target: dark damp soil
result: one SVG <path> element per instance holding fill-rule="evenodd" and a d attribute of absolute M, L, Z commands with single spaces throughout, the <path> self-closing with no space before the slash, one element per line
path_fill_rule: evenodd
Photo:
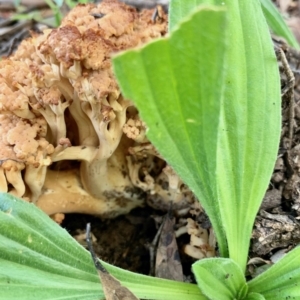
<path fill-rule="evenodd" d="M 91 222 L 91 231 L 96 239 L 93 244 L 97 255 L 102 259 L 114 265 L 131 271 L 148 274 L 150 270 L 148 245 L 152 242 L 157 231 L 154 219 L 150 217 L 154 210 L 147 208 L 140 208 L 133 210 L 129 215 L 117 217 L 116 219 L 102 220 L 97 217 L 79 214 L 66 215 L 66 217 L 62 224 L 69 232 L 73 237 L 81 233 L 85 233 L 86 224 Z M 84 234 L 79 241 L 85 243 Z"/>
<path fill-rule="evenodd" d="M 85 235 L 86 224 L 91 223 L 91 230 L 94 237 L 93 244 L 96 254 L 103 260 L 121 268 L 146 275 L 150 275 L 150 253 L 149 248 L 153 241 L 157 233 L 159 225 L 155 221 L 155 217 L 158 218 L 165 214 L 147 206 L 148 207 L 134 209 L 127 216 L 120 216 L 114 219 L 110 219 L 102 220 L 96 217 L 80 214 L 71 214 L 66 216 L 62 224 L 63 227 L 83 245 L 86 246 Z M 191 265 L 195 260 L 184 254 L 182 249 L 189 241 L 189 236 L 184 233 L 177 241 L 183 265 L 183 270 L 186 277 L 191 277 Z"/>

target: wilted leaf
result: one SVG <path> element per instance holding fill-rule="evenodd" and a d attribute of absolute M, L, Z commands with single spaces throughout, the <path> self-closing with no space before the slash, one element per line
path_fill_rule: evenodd
<path fill-rule="evenodd" d="M 165 217 L 163 222 L 161 226 L 162 228 L 160 236 L 156 255 L 155 276 L 158 277 L 172 280 L 181 281 L 183 282 L 183 272 L 177 244 L 176 240 L 176 236 L 174 230 L 175 220 L 170 211 Z"/>

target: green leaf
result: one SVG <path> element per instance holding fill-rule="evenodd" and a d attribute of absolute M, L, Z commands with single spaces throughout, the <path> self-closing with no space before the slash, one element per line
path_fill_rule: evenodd
<path fill-rule="evenodd" d="M 263 295 L 256 293 L 249 293 L 245 299 L 246 300 L 265 300 L 265 297 Z"/>
<path fill-rule="evenodd" d="M 283 18 L 276 7 L 271 0 L 260 0 L 264 14 L 269 25 L 272 31 L 278 36 L 282 37 L 286 40 L 289 45 L 297 49 L 300 49 L 299 43 L 297 41 L 294 35 L 289 28 L 285 22 Z"/>
<path fill-rule="evenodd" d="M 65 0 L 66 5 L 71 9 L 75 7 L 77 4 L 77 2 L 73 0 Z"/>
<path fill-rule="evenodd" d="M 224 62 L 226 27 L 226 17 L 224 9 L 210 6 L 200 8 L 167 38 L 155 41 L 140 49 L 130 51 L 117 55 L 113 61 L 114 69 L 124 96 L 133 100 L 138 108 L 142 118 L 149 127 L 148 136 L 163 156 L 201 201 L 207 212 L 214 227 L 220 248 L 225 252 L 227 247 L 218 205 L 212 201 L 217 198 L 216 191 L 216 163 L 217 143 L 220 109 L 220 102 L 222 98 L 223 86 Z"/>
<path fill-rule="evenodd" d="M 225 78 L 226 86 L 224 96 L 224 102 L 219 130 L 217 175 L 218 191 L 218 201 L 223 224 L 225 228 L 229 250 L 229 257 L 233 259 L 245 270 L 250 239 L 255 218 L 270 180 L 276 159 L 281 129 L 281 109 L 280 80 L 278 66 L 268 28 L 258 0 L 226 0 L 225 4 L 229 13 L 229 41 L 230 47 L 227 52 L 226 60 L 229 66 Z"/>
<path fill-rule="evenodd" d="M 178 24 L 182 22 L 182 20 L 186 18 L 192 11 L 197 9 L 197 6 L 203 2 L 199 1 L 189 1 L 175 0 L 171 0 L 169 6 L 169 18 L 168 31 L 170 32 L 174 30 Z M 213 1 L 207 1 L 206 4 L 214 4 Z"/>
<path fill-rule="evenodd" d="M 289 45 L 299 50 L 300 48 L 299 44 L 294 35 L 286 23 L 276 7 L 271 0 L 260 0 L 262 8 L 264 14 L 268 24 L 272 31 L 278 36 L 282 37 L 286 40 Z M 169 31 L 172 31 L 179 22 L 191 12 L 199 5 L 204 3 L 207 4 L 213 4 L 224 5 L 226 1 L 220 0 L 197 0 L 189 1 L 175 0 L 170 1 L 170 5 L 169 12 L 170 10 L 169 20 Z"/>
<path fill-rule="evenodd" d="M 103 295 L 99 280 L 88 252 L 83 249 L 68 233 L 57 225 L 46 215 L 33 205 L 7 194 L 0 193 L 0 200 L 0 299 L 20 299 L 24 300 L 43 299 L 100 299 Z"/>
<path fill-rule="evenodd" d="M 193 264 L 192 268 L 198 284 L 202 292 L 210 299 L 226 300 L 239 299 L 243 299 L 246 297 L 248 289 L 243 272 L 239 266 L 231 259 L 219 258 L 210 258 L 201 260 Z"/>
<path fill-rule="evenodd" d="M 276 263 L 270 268 L 260 275 L 255 278 L 249 282 L 249 291 L 260 293 L 264 296 L 266 300 L 296 299 L 300 299 L 300 247 L 297 247 L 287 254 Z"/>
<path fill-rule="evenodd" d="M 100 282 L 90 254 L 81 246 L 65 231 L 34 205 L 7 194 L 0 193 L 0 299 L 10 300 L 23 299 L 21 300 L 49 299 L 53 300 L 66 299 L 98 300 L 104 297 Z M 170 281 L 132 273 L 102 262 L 108 271 L 142 299 L 181 300 L 188 294 L 190 299 L 197 300 L 206 299 L 196 285 Z"/>
<path fill-rule="evenodd" d="M 235 0 L 197 0 L 196 4 L 213 3 L 225 6 L 229 13 L 228 32 L 230 46 L 226 54 L 225 63 L 229 66 L 225 75 L 225 88 L 219 132 L 217 167 L 216 178 L 218 194 L 218 200 L 215 205 L 219 205 L 222 222 L 226 233 L 229 250 L 229 257 L 234 259 L 244 270 L 246 264 L 249 242 L 255 217 L 268 185 L 273 169 L 276 160 L 281 128 L 280 117 L 281 112 L 280 107 L 281 99 L 278 67 L 268 29 L 259 1 Z M 223 256 L 227 255 L 221 247 L 221 252 Z M 185 6 L 183 5 L 177 9 L 185 10 Z M 202 205 L 204 200 L 200 199 Z"/>
<path fill-rule="evenodd" d="M 51 2 L 53 1 L 51 0 L 44 0 L 46 3 L 51 9 L 54 15 L 55 21 L 55 26 L 58 27 L 61 23 L 63 15 L 62 14 L 58 5 L 62 2 L 64 1 L 59 0 L 54 2 L 56 3 Z"/>
<path fill-rule="evenodd" d="M 268 28 L 258 0 L 234 0 L 214 1 L 228 10 L 228 27 L 226 31 L 224 14 L 221 7 L 200 6 L 189 21 L 185 20 L 178 29 L 173 29 L 186 11 L 192 10 L 192 6 L 178 0 L 172 4 L 178 11 L 171 14 L 171 38 L 156 41 L 138 50 L 133 50 L 117 56 L 114 60 L 115 73 L 125 96 L 133 100 L 149 128 L 148 137 L 163 156 L 195 194 L 208 214 L 216 234 L 222 256 L 228 256 L 236 261 L 244 271 L 245 268 L 251 233 L 254 220 L 268 185 L 277 155 L 281 127 L 280 114 L 280 82 L 278 68 Z M 193 4 L 211 3 L 212 1 L 198 0 Z M 225 48 L 226 42 L 230 47 Z"/>
<path fill-rule="evenodd" d="M 61 7 L 62 6 L 64 1 L 62 0 L 53 0 L 55 3 L 57 7 Z"/>
<path fill-rule="evenodd" d="M 224 5 L 224 1 L 218 0 L 205 0 L 207 1 L 199 0 L 190 0 L 186 1 L 180 0 L 171 0 L 169 6 L 169 27 L 168 25 L 169 32 L 173 31 L 176 26 L 191 13 L 195 10 L 196 10 L 199 5 L 203 4 L 208 5 L 212 5 L 216 4 L 220 5 Z"/>
<path fill-rule="evenodd" d="M 31 11 L 33 12 L 25 13 L 19 13 L 15 14 L 11 17 L 13 21 L 14 20 L 34 20 L 38 22 L 42 20 L 42 16 L 40 12 L 36 11 Z"/>
<path fill-rule="evenodd" d="M 54 4 L 52 0 L 45 0 L 46 4 L 50 7 L 52 11 L 57 11 L 58 9 L 57 5 L 55 3 Z"/>

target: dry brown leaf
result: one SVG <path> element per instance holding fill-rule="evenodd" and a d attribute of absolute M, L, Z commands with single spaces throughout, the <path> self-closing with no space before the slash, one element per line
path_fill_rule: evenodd
<path fill-rule="evenodd" d="M 157 250 L 156 256 L 155 273 L 156 277 L 179 281 L 183 281 L 183 272 L 176 240 L 176 236 L 174 231 L 175 219 L 169 212 L 165 218 L 161 226 L 162 226 L 161 233 Z"/>

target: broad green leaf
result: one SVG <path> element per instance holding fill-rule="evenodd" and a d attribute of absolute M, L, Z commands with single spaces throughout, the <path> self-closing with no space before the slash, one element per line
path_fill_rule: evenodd
<path fill-rule="evenodd" d="M 207 1 L 199 0 L 185 0 L 187 1 L 179 0 L 171 0 L 169 6 L 169 27 L 168 25 L 169 32 L 173 31 L 176 26 L 200 5 L 204 3 L 207 5 L 212 5 L 217 4 L 224 5 L 224 2 L 217 0 L 205 0 Z"/>
<path fill-rule="evenodd" d="M 296 299 L 300 299 L 300 247 L 297 247 L 287 254 L 276 263 L 270 268 L 260 275 L 255 278 L 249 282 L 249 291 L 255 292 L 264 295 L 266 300 Z"/>
<path fill-rule="evenodd" d="M 43 299 L 99 299 L 103 298 L 103 293 L 100 285 L 99 280 L 88 252 L 83 249 L 68 233 L 57 225 L 46 215 L 33 205 L 17 199 L 10 195 L 1 193 L 0 200 L 0 299 L 20 299 L 24 300 Z"/>
<path fill-rule="evenodd" d="M 280 135 L 280 101 L 281 103 L 279 73 L 271 39 L 259 0 L 217 0 L 213 2 L 228 10 L 228 34 L 223 28 L 215 30 L 219 26 L 217 21 L 211 20 L 218 14 L 203 8 L 198 8 L 199 18 L 197 26 L 190 26 L 186 20 L 179 29 L 172 29 L 171 38 L 154 42 L 144 48 L 128 52 L 116 57 L 114 63 L 115 71 L 122 90 L 126 97 L 134 101 L 149 128 L 149 138 L 168 162 L 188 185 L 196 195 L 211 219 L 218 241 L 222 256 L 228 257 L 226 242 L 228 243 L 229 257 L 235 260 L 243 270 L 245 269 L 249 244 L 253 223 L 271 176 L 276 158 Z M 189 11 L 193 5 L 186 5 L 184 1 L 174 0 L 174 8 L 184 11 Z M 184 14 L 173 12 L 173 26 Z M 199 4 L 211 3 L 212 0 L 199 0 L 192 3 Z M 230 47 L 219 52 L 225 43 L 224 38 Z M 197 21 L 197 13 L 190 19 Z M 225 68 L 224 83 L 221 77 Z M 226 56 L 223 62 L 222 53 Z"/>
<path fill-rule="evenodd" d="M 178 29 L 173 31 L 169 37 L 155 41 L 139 49 L 125 52 L 116 56 L 113 61 L 115 73 L 118 79 L 122 91 L 126 98 L 132 99 L 138 108 L 143 119 L 149 128 L 148 137 L 167 161 L 197 196 L 205 208 L 214 227 L 222 253 L 226 253 L 227 245 L 221 222 L 220 209 L 217 202 L 216 184 L 217 154 L 217 144 L 219 120 L 223 88 L 224 60 L 226 33 L 226 17 L 224 9 L 210 6 L 205 6 L 200 8 L 191 16 L 184 21 Z"/>
<path fill-rule="evenodd" d="M 271 0 L 260 0 L 263 11 L 268 24 L 273 33 L 285 39 L 289 45 L 297 49 L 300 49 L 299 44 L 290 29 L 285 22 L 282 16 L 276 7 Z M 177 24 L 185 17 L 199 5 L 204 3 L 207 4 L 215 4 L 224 5 L 226 1 L 220 0 L 191 0 L 187 1 L 177 0 L 173 0 L 170 2 L 170 6 L 169 25 L 169 31 L 172 31 Z"/>
<path fill-rule="evenodd" d="M 245 299 L 246 300 L 265 300 L 265 297 L 263 295 L 256 293 L 249 293 Z"/>
<path fill-rule="evenodd" d="M 230 47 L 227 53 L 226 59 L 229 66 L 225 79 L 226 85 L 224 96 L 224 102 L 219 130 L 217 175 L 218 191 L 218 198 L 223 224 L 225 228 L 229 250 L 229 257 L 233 259 L 245 270 L 249 245 L 253 224 L 264 195 L 269 183 L 277 156 L 281 127 L 281 102 L 279 70 L 268 28 L 258 0 L 227 0 L 225 5 L 228 9 L 230 21 L 229 25 Z"/>
<path fill-rule="evenodd" d="M 0 299 L 11 300 L 35 300 L 46 299 L 57 300 L 61 299 L 94 300 L 104 299 L 102 288 L 90 254 L 65 231 L 34 205 L 14 197 L 8 194 L 0 193 Z M 170 281 L 132 273 L 110 265 L 103 262 L 108 271 L 119 280 L 135 294 L 142 299 L 180 300 L 189 294 L 189 299 L 198 300 L 207 299 L 201 294 L 197 285 Z"/>
<path fill-rule="evenodd" d="M 201 260 L 193 264 L 192 269 L 198 284 L 202 292 L 210 299 L 226 300 L 239 299 L 243 299 L 246 297 L 248 289 L 243 272 L 239 266 L 231 259 L 219 258 L 210 258 Z"/>
<path fill-rule="evenodd" d="M 285 22 L 283 18 L 271 0 L 260 0 L 264 14 L 269 25 L 272 31 L 278 36 L 282 37 L 286 40 L 289 45 L 297 49 L 300 49 L 299 43 L 297 41 L 295 37 Z"/>
<path fill-rule="evenodd" d="M 255 217 L 268 185 L 276 159 L 281 127 L 280 122 L 280 83 L 278 68 L 268 28 L 258 0 L 193 0 L 196 5 L 214 3 L 227 8 L 229 16 L 228 29 L 228 41 L 230 45 L 225 57 L 225 64 L 229 66 L 225 75 L 225 90 L 219 131 L 216 188 L 218 196 L 215 205 L 219 206 L 222 222 L 226 233 L 229 250 L 229 257 L 239 263 L 241 267 L 245 269 L 250 237 Z M 192 9 L 180 0 L 174 0 L 173 6 L 181 13 L 172 12 L 174 16 L 181 15 Z M 204 207 L 206 199 L 199 198 Z M 221 252 L 224 257 L 226 255 L 221 246 Z"/>

